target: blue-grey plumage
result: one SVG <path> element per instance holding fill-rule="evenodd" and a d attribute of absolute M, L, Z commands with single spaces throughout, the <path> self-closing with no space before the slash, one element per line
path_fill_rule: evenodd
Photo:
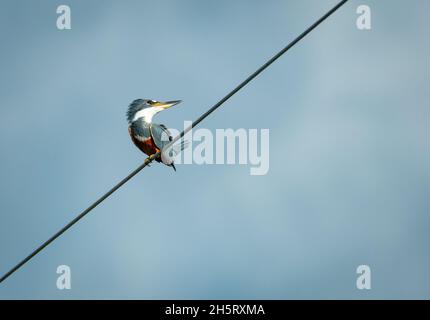
<path fill-rule="evenodd" d="M 180 100 L 162 102 L 146 99 L 135 99 L 129 106 L 127 112 L 127 120 L 129 123 L 129 133 L 134 144 L 143 152 L 148 155 L 151 155 L 161 151 L 161 156 L 155 160 L 161 162 L 168 166 L 171 166 L 176 171 L 173 158 L 189 145 L 186 141 L 182 141 L 179 145 L 173 146 L 168 150 L 164 150 L 172 139 L 172 137 L 168 129 L 163 124 L 156 124 L 152 122 L 153 117 L 159 112 L 169 108 L 181 102 Z"/>

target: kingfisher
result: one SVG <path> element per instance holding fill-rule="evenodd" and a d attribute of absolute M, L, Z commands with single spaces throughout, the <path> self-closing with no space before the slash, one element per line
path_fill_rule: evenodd
<path fill-rule="evenodd" d="M 149 156 L 161 151 L 161 154 L 155 160 L 173 168 L 176 172 L 176 168 L 173 160 L 176 155 L 188 146 L 188 141 L 183 141 L 177 145 L 172 146 L 168 152 L 163 152 L 166 150 L 163 150 L 173 138 L 165 125 L 153 123 L 152 120 L 155 115 L 161 111 L 165 110 L 182 102 L 181 100 L 168 101 L 164 102 L 148 99 L 135 99 L 129 106 L 127 112 L 127 120 L 129 124 L 128 130 L 133 143 L 144 153 Z"/>

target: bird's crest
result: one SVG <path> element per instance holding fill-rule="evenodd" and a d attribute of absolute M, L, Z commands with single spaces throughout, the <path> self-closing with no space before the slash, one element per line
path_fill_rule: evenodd
<path fill-rule="evenodd" d="M 133 120 L 135 114 L 139 111 L 144 108 L 145 104 L 145 100 L 143 99 L 135 99 L 129 106 L 126 114 L 127 118 L 127 121 L 131 124 Z"/>

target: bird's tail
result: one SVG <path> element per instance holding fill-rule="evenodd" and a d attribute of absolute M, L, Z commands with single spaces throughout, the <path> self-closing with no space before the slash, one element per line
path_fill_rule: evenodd
<path fill-rule="evenodd" d="M 169 147 L 168 150 L 163 150 L 161 154 L 161 159 L 163 163 L 169 166 L 172 166 L 176 172 L 176 168 L 174 166 L 174 158 L 181 152 L 190 145 L 188 140 L 183 140 L 179 143 Z"/>

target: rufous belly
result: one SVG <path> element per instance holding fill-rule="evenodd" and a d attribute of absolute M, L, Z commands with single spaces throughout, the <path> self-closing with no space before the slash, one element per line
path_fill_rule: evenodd
<path fill-rule="evenodd" d="M 154 141 L 152 137 L 150 137 L 142 141 L 136 138 L 132 130 L 129 130 L 130 135 L 133 142 L 139 149 L 147 155 L 149 156 L 154 154 L 160 151 L 160 149 L 156 146 Z M 155 160 L 159 161 L 161 160 L 157 159 Z"/>

